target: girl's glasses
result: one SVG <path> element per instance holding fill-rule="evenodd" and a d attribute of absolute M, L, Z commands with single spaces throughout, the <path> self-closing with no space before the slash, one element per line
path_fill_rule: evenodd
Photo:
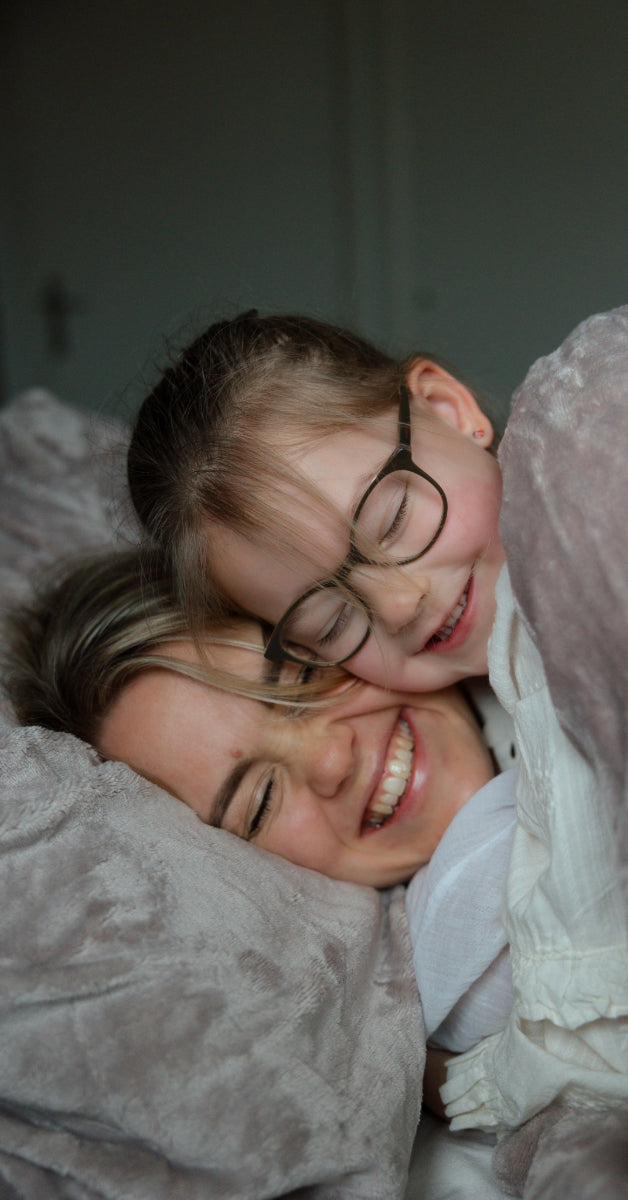
<path fill-rule="evenodd" d="M 291 605 L 275 627 L 265 649 L 265 657 L 272 661 L 285 660 L 324 667 L 338 666 L 359 652 L 371 633 L 373 615 L 366 603 L 347 581 L 356 565 L 406 565 L 424 556 L 435 543 L 445 524 L 448 508 L 446 496 L 440 485 L 413 462 L 411 446 L 410 402 L 407 388 L 402 385 L 400 391 L 398 446 L 361 497 L 352 522 L 349 554 L 333 577 L 313 586 Z"/>

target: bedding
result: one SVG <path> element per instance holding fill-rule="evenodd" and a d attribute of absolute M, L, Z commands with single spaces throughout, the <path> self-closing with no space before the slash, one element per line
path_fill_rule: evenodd
<path fill-rule="evenodd" d="M 0 714 L 0 911 L 0 1195 L 23 1200 L 159 1200 L 296 1196 L 324 1200 L 392 1200 L 403 1195 L 419 1111 L 424 1054 L 422 1019 L 412 967 L 402 888 L 388 893 L 323 879 L 202 824 L 193 813 L 121 764 L 103 763 L 91 748 L 66 735 L 16 727 L 6 700 Z M 135 532 L 120 500 L 125 431 L 69 409 L 42 392 L 30 392 L 0 413 L 0 606 L 20 601 L 32 571 L 60 554 L 132 538 Z"/>
<path fill-rule="evenodd" d="M 554 1101 L 585 1106 L 615 1106 L 628 1097 L 628 922 L 616 859 L 612 825 L 593 771 L 559 727 L 539 655 L 522 623 L 505 567 L 497 586 L 497 614 L 490 647 L 491 678 L 502 703 L 513 716 L 520 755 L 516 789 L 517 819 L 501 914 L 511 950 L 514 1002 L 506 1028 L 468 1051 L 452 1065 L 443 1095 L 454 1128 L 516 1127 Z"/>
<path fill-rule="evenodd" d="M 628 605 L 628 542 L 626 532 L 628 461 L 628 305 L 586 319 L 553 354 L 536 361 L 514 399 L 513 409 L 499 454 L 505 481 L 500 534 L 506 548 L 513 588 L 524 622 L 540 654 L 560 724 L 593 769 L 616 836 L 621 879 L 628 899 Z"/>
<path fill-rule="evenodd" d="M 501 916 L 502 899 L 515 827 L 514 791 L 517 771 L 513 768 L 494 777 L 468 800 L 452 820 L 428 863 L 417 870 L 405 891 L 415 971 L 422 1003 L 426 1035 L 431 1045 L 457 1053 L 468 1049 L 482 1039 L 505 1028 L 513 1005 L 512 978 L 509 949 Z"/>
<path fill-rule="evenodd" d="M 226 1196 L 388 1200 L 403 1196 L 418 1113 L 424 1044 L 401 888 L 382 895 L 293 868 L 198 822 L 193 814 L 119 764 L 104 764 L 85 745 L 60 735 L 15 728 L 6 702 L 0 715 L 3 798 L 0 819 L 0 1194 L 25 1200 Z M 587 766 L 611 844 L 613 922 L 624 922 L 628 851 L 627 778 L 626 542 L 622 502 L 626 473 L 621 447 L 628 445 L 628 309 L 587 321 L 555 354 L 535 365 L 518 394 L 501 453 L 506 481 L 502 532 L 511 564 L 505 606 L 529 650 L 542 656 L 552 713 Z M 119 488 L 125 432 L 65 408 L 46 394 L 33 391 L 0 413 L 0 607 L 23 596 L 31 569 L 62 553 L 135 536 Z M 510 1132 L 498 1147 L 497 1165 L 506 1193 L 550 1200 L 579 1196 L 615 1197 L 625 1190 L 628 1107 L 600 1111 L 555 1093 L 540 1098 L 551 1107 L 535 1115 L 521 1077 L 516 1082 Z M 420 1125 L 405 1200 L 502 1195 L 489 1171 L 495 1137 L 472 1132 L 455 1135 L 431 1120 Z M 526 830 L 532 850 L 545 839 L 551 848 L 552 824 Z M 515 992 L 526 983 L 514 925 Z M 542 855 L 537 892 L 547 883 Z"/>
<path fill-rule="evenodd" d="M 499 1150 L 501 1177 L 522 1187 L 531 1161 L 525 1196 L 564 1196 L 566 1151 L 572 1140 L 571 1195 L 621 1195 L 628 1179 L 628 928 L 626 905 L 627 855 L 628 657 L 627 550 L 625 525 L 628 431 L 628 307 L 586 320 L 555 353 L 536 363 L 516 395 L 500 454 L 504 475 L 504 499 L 500 526 L 508 561 L 498 586 L 498 612 L 490 648 L 491 682 L 516 724 L 521 759 L 517 795 L 518 818 L 503 915 L 511 945 L 515 1003 L 507 1029 L 460 1058 L 451 1068 L 443 1096 L 456 1126 L 516 1127 L 530 1118 Z M 601 1172 L 600 1147 L 609 1151 Z"/>

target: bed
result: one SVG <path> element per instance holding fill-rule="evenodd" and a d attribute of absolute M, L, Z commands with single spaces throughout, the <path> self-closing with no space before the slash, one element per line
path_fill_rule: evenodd
<path fill-rule="evenodd" d="M 5 699 L 0 706 L 0 748 L 3 796 L 0 823 L 0 1194 L 8 1199 L 115 1200 L 300 1197 L 315 1200 L 494 1200 L 500 1197 L 616 1196 L 626 1179 L 627 1109 L 576 1110 L 558 1103 L 505 1136 L 491 1131 L 451 1132 L 443 1122 L 420 1112 L 424 1038 L 401 887 L 385 893 L 329 880 L 291 865 L 213 829 L 122 764 L 103 763 L 89 747 L 67 736 L 17 727 Z M 58 555 L 132 540 L 138 535 L 123 497 L 125 429 L 70 408 L 38 389 L 17 398 L 0 413 L 0 608 L 20 602 L 32 576 Z M 547 672 L 562 722 L 602 776 L 622 864 L 626 862 L 625 730 L 610 739 L 600 690 L 591 723 L 589 705 L 579 708 L 560 643 L 557 673 Z M 526 540 L 530 525 L 507 516 L 506 534 L 524 610 L 551 665 L 556 652 L 551 604 L 542 604 L 524 566 L 540 548 Z M 574 452 L 551 416 L 528 479 L 504 452 L 510 494 L 535 513 L 537 540 L 547 500 L 533 467 L 541 452 L 555 455 L 554 430 L 571 465 Z M 531 400 L 566 377 L 564 358 L 543 365 L 524 385 L 517 417 L 525 435 Z M 626 670 L 613 653 L 613 699 L 626 696 Z M 596 679 L 609 669 L 602 637 L 595 642 Z M 623 311 L 619 339 L 628 358 L 628 321 Z M 566 352 L 576 358 L 583 383 L 582 341 Z M 618 599 L 614 619 L 623 638 L 625 613 Z M 626 539 L 620 507 L 612 536 Z M 605 1175 L 592 1147 L 607 1149 Z M 557 558 L 550 534 L 542 552 Z M 534 410 L 531 425 L 538 441 L 540 425 Z"/>
<path fill-rule="evenodd" d="M 6 698 L 0 709 L 0 748 L 3 792 L 0 837 L 1 966 L 0 1111 L 0 1193 L 4 1197 L 166 1198 L 302 1196 L 392 1199 L 403 1195 L 420 1106 L 425 1042 L 406 929 L 402 888 L 388 893 L 328 881 L 202 825 L 193 814 L 121 764 L 102 763 L 90 748 L 72 738 L 37 729 L 18 729 Z M 0 413 L 0 603 L 4 609 L 27 594 L 31 575 L 59 556 L 133 539 L 137 532 L 123 500 L 124 429 L 67 407 L 43 391 L 24 393 Z M 443 1196 L 417 1174 L 407 1197 Z M 484 1146 L 483 1178 L 489 1178 L 491 1149 Z M 428 1152 L 414 1154 L 427 1168 Z"/>

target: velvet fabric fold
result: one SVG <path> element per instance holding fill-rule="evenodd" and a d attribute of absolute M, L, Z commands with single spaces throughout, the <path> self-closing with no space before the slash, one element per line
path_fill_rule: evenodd
<path fill-rule="evenodd" d="M 67 735 L 17 727 L 5 701 L 0 718 L 0 1195 L 24 1200 L 205 1200 L 209 1197 L 249 1200 L 294 1195 L 320 1200 L 390 1200 L 403 1194 L 420 1103 L 424 1039 L 401 888 L 389 893 L 326 880 L 206 826 L 189 810 L 121 764 L 103 763 L 92 749 Z M 30 572 L 60 554 L 133 537 L 133 525 L 123 521 L 122 481 L 125 431 L 78 413 L 40 392 L 27 394 L 0 414 L 0 605 L 25 596 Z"/>

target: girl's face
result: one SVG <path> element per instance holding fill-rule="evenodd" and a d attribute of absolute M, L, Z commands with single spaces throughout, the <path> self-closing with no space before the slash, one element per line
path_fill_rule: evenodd
<path fill-rule="evenodd" d="M 103 721 L 97 748 L 107 757 L 124 761 L 190 806 L 207 823 L 225 829 L 291 861 L 341 880 L 382 887 L 406 880 L 429 859 L 453 817 L 471 795 L 493 776 L 493 768 L 473 715 L 456 688 L 420 696 L 386 692 L 371 686 L 341 689 L 334 705 L 298 715 L 284 708 L 228 694 L 158 667 L 135 677 L 121 693 Z M 259 626 L 247 628 L 260 647 L 260 653 L 224 646 L 212 647 L 211 656 L 215 666 L 257 679 L 271 670 L 262 657 Z M 158 652 L 198 663 L 194 646 L 177 643 Z"/>
<path fill-rule="evenodd" d="M 436 690 L 470 675 L 487 673 L 487 646 L 495 611 L 495 585 L 505 556 L 497 533 L 501 496 L 501 475 L 497 462 L 487 449 L 492 439 L 492 428 L 467 388 L 434 364 L 420 360 L 412 368 L 407 380 L 412 399 L 412 454 L 414 463 L 436 480 L 447 494 L 448 514 L 441 535 L 426 554 L 405 566 L 354 566 L 349 578 L 350 585 L 366 602 L 374 617 L 372 632 L 361 649 L 344 666 L 355 675 L 377 685 L 412 691 Z M 300 493 L 295 481 L 294 505 L 289 517 L 296 523 L 295 550 L 274 556 L 223 526 L 211 527 L 212 568 L 219 584 L 243 608 L 275 626 L 293 603 L 316 584 L 334 576 L 349 551 L 346 523 L 339 522 L 332 511 Z M 368 419 L 360 429 L 336 432 L 297 450 L 285 447 L 285 460 L 304 476 L 349 522 L 362 494 L 396 447 L 398 430 L 398 412 L 393 409 L 380 417 Z M 420 515 L 407 518 L 417 523 L 416 542 L 421 543 Z M 404 540 L 412 542 L 412 529 L 404 531 Z"/>

